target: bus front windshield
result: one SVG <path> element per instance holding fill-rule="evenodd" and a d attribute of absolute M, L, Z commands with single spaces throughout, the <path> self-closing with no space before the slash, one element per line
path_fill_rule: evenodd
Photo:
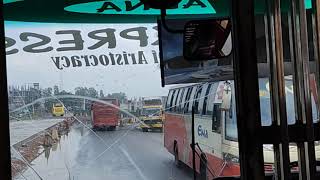
<path fill-rule="evenodd" d="M 161 81 L 159 63 L 159 52 L 157 26 L 156 22 L 152 22 L 140 24 L 134 23 L 93 23 L 89 24 L 67 23 L 42 23 L 5 21 L 6 39 L 6 57 L 8 76 L 8 84 L 12 162 L 13 179 L 30 179 L 61 180 L 65 179 L 84 180 L 120 179 L 127 180 L 157 180 L 170 179 L 173 171 L 179 171 L 177 167 L 172 168 L 170 163 L 174 164 L 174 159 L 163 145 L 162 119 L 159 115 L 162 104 L 162 100 L 144 101 L 149 98 L 168 96 L 168 88 L 161 87 Z M 191 172 L 181 173 L 173 178 L 182 179 L 188 179 Z M 147 133 L 139 127 L 144 123 L 148 125 Z M 162 162 L 168 162 L 168 166 L 162 166 Z M 104 16 L 107 20 L 110 16 Z M 145 116 L 155 116 L 149 118 Z"/>
<path fill-rule="evenodd" d="M 147 116 L 158 116 L 160 113 L 160 108 L 143 108 L 142 115 Z"/>
<path fill-rule="evenodd" d="M 231 0 L 181 0 L 178 6 L 173 6 L 167 12 L 171 18 L 165 23 L 158 20 L 160 11 L 142 3 L 151 0 L 4 0 L 4 24 L 5 36 L 3 37 L 7 74 L 10 141 L 11 159 L 12 179 L 79 180 L 170 180 L 192 180 L 192 161 L 198 166 L 197 170 L 204 179 L 213 179 L 219 176 L 240 176 L 239 162 L 235 160 L 239 153 L 237 147 L 226 148 L 221 144 L 224 135 L 231 141 L 237 141 L 236 96 L 232 93 L 231 111 L 222 116 L 221 104 L 224 99 L 223 92 L 230 90 L 224 88 L 233 77 L 233 54 L 229 56 L 223 51 L 234 53 L 234 46 L 231 32 L 232 22 L 224 18 L 230 17 Z M 195 46 L 190 45 L 191 49 L 196 48 L 204 54 L 213 50 L 217 54 L 216 47 L 221 46 L 221 54 L 226 54 L 223 58 L 212 57 L 209 61 L 200 59 L 193 62 L 184 57 L 184 39 L 189 38 L 179 31 L 185 29 L 185 24 L 200 17 L 212 21 L 223 35 L 215 40 L 202 31 L 190 32 L 191 26 L 185 34 L 195 36 L 190 42 L 194 42 Z M 271 125 L 271 115 L 270 96 L 267 86 L 267 80 L 261 80 L 260 89 L 265 93 L 260 96 L 262 125 Z M 295 122 L 292 89 L 288 82 L 287 99 L 287 113 L 289 123 Z M 192 136 L 196 140 L 197 148 L 204 153 L 196 153 L 195 163 L 192 157 Z M 194 131 L 192 131 L 191 115 L 194 111 Z M 263 32 L 265 26 L 259 25 L 257 32 Z M 205 39 L 211 39 L 207 49 Z M 175 33 L 169 32 L 168 26 L 172 27 Z M 261 43 L 257 43 L 257 49 L 262 49 Z M 225 131 L 221 125 L 225 122 Z"/>

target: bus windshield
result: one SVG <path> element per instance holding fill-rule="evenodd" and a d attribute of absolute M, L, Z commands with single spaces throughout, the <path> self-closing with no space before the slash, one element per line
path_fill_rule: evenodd
<path fill-rule="evenodd" d="M 10 148 L 12 179 L 79 180 L 116 180 L 191 180 L 194 169 L 203 179 L 210 180 L 222 176 L 240 176 L 239 149 L 236 144 L 238 137 L 237 128 L 236 95 L 233 81 L 235 70 L 233 66 L 237 60 L 237 37 L 231 12 L 231 0 L 31 0 L 4 0 L 3 11 L 4 22 L 0 26 L 4 26 L 3 45 L 0 45 L 1 52 L 6 58 L 1 57 L 0 62 L 5 63 L 0 73 L 7 74 L 7 83 L 8 97 L 10 140 L 6 148 Z M 189 50 L 196 49 L 203 53 L 213 50 L 215 55 L 206 60 L 199 58 L 194 62 L 185 57 L 184 50 L 186 29 L 192 30 L 192 26 L 185 28 L 186 23 L 201 18 L 215 22 L 215 28 L 196 32 L 195 36 L 205 35 L 200 38 L 194 37 L 189 43 Z M 271 102 L 268 79 L 259 80 L 260 90 L 261 122 L 264 127 L 272 124 Z M 287 113 L 289 124 L 294 124 L 295 118 L 294 96 L 292 82 L 288 79 L 286 85 Z M 266 49 L 266 41 L 262 41 L 266 27 L 257 23 L 256 32 L 258 64 Z M 149 6 L 146 2 L 181 2 L 166 11 L 168 18 L 164 21 L 159 20 L 161 10 Z M 194 140 L 197 145 L 195 159 L 193 160 L 194 149 L 190 145 Z M 260 11 L 257 20 L 266 19 L 264 10 Z M 312 97 L 313 118 L 316 118 L 315 101 Z M 222 37 L 211 32 L 224 32 Z M 207 45 L 204 40 L 210 40 Z M 223 93 L 229 93 L 226 98 Z"/>
<path fill-rule="evenodd" d="M 142 115 L 147 116 L 156 116 L 160 114 L 160 108 L 143 108 L 142 113 Z"/>
<path fill-rule="evenodd" d="M 56 107 L 62 107 L 62 104 L 58 103 L 57 103 L 53 106 Z"/>

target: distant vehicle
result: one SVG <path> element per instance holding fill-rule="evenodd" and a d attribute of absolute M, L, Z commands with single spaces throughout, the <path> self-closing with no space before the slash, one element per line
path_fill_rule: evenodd
<path fill-rule="evenodd" d="M 160 130 L 162 133 L 163 127 L 163 115 L 162 102 L 162 98 L 160 97 L 156 97 L 152 98 L 144 98 L 142 101 L 142 105 L 143 105 L 140 118 L 144 123 L 145 124 L 141 124 L 140 127 L 143 132 L 147 132 L 149 130 Z"/>
<path fill-rule="evenodd" d="M 120 112 L 118 108 L 98 102 L 94 102 L 91 107 L 91 113 L 93 130 L 115 130 L 119 123 L 120 117 Z M 119 107 L 120 105 L 118 99 L 112 98 L 104 98 L 100 100 L 102 100 L 115 106 Z"/>
<path fill-rule="evenodd" d="M 55 103 L 54 105 L 53 103 L 52 111 L 52 115 L 55 116 L 64 116 L 65 112 L 64 107 L 61 103 Z"/>

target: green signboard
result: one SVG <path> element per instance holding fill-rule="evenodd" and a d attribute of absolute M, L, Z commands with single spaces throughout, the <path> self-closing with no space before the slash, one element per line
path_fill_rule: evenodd
<path fill-rule="evenodd" d="M 67 11 L 80 13 L 107 14 L 112 14 L 135 15 L 160 15 L 160 10 L 150 8 L 144 5 L 138 0 L 114 0 L 112 1 L 96 1 L 76 4 L 68 6 L 64 8 Z M 183 15 L 189 14 L 187 15 L 196 14 L 215 14 L 216 12 L 212 5 L 213 1 L 211 3 L 207 0 L 182 0 L 176 8 L 167 10 L 168 15 Z"/>
<path fill-rule="evenodd" d="M 146 6 L 141 3 L 140 0 L 4 0 L 4 16 L 5 20 L 35 22 L 49 22 L 72 23 L 146 23 L 155 22 L 160 13 L 159 10 L 153 9 Z M 182 0 L 177 7 L 168 10 L 168 16 L 176 18 L 205 17 L 225 17 L 230 15 L 231 0 Z M 265 1 L 261 0 L 255 0 L 255 7 L 256 13 L 261 13 L 265 12 Z M 284 11 L 289 8 L 289 0 L 283 0 L 281 6 Z M 312 7 L 311 0 L 305 0 L 305 5 L 308 10 Z"/>

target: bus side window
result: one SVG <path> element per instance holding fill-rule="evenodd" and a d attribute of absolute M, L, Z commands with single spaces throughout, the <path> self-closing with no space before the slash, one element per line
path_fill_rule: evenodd
<path fill-rule="evenodd" d="M 219 83 L 215 83 L 211 84 L 211 87 L 209 91 L 207 102 L 206 115 L 212 115 L 213 113 L 213 109 L 215 97 L 218 86 Z"/>
<path fill-rule="evenodd" d="M 209 84 L 207 83 L 202 86 L 202 90 L 200 96 L 198 107 L 198 113 L 202 115 L 203 115 L 203 111 L 204 99 L 206 95 L 206 92 L 209 86 Z"/>
<path fill-rule="evenodd" d="M 167 111 L 170 106 L 170 104 L 172 96 L 173 90 L 170 90 L 168 96 L 166 103 L 165 109 L 166 107 Z"/>
<path fill-rule="evenodd" d="M 172 107 L 174 98 L 175 96 L 176 90 L 173 90 L 172 96 L 170 100 L 170 103 L 168 109 L 169 107 L 169 111 L 172 111 Z"/>
<path fill-rule="evenodd" d="M 192 107 L 194 104 L 195 97 L 196 91 L 198 88 L 198 86 L 194 86 L 192 89 L 191 94 L 190 92 L 189 105 L 187 108 L 188 108 L 188 112 L 191 112 L 192 111 Z"/>
<path fill-rule="evenodd" d="M 214 132 L 221 133 L 221 114 L 220 105 L 216 104 L 215 103 L 213 107 L 212 120 L 212 131 Z"/>
<path fill-rule="evenodd" d="M 182 90 L 181 88 L 180 96 L 179 94 L 177 105 L 176 103 L 177 108 L 177 112 L 181 112 L 181 108 L 182 100 L 183 97 L 185 92 L 185 88 L 183 88 Z"/>
<path fill-rule="evenodd" d="M 212 84 L 209 84 L 207 89 L 206 90 L 204 98 L 203 106 L 202 110 L 202 114 L 205 115 L 206 115 L 207 107 L 209 93 L 211 88 Z"/>
<path fill-rule="evenodd" d="M 181 102 L 179 106 L 180 112 L 183 113 L 184 113 L 185 101 L 186 103 L 186 98 L 188 91 L 189 88 L 184 88 L 183 93 L 183 95 L 181 97 Z"/>
<path fill-rule="evenodd" d="M 174 105 L 173 110 L 175 112 L 179 111 L 178 110 L 177 105 L 178 107 L 178 98 L 179 100 L 181 95 L 182 89 L 179 89 L 177 93 L 176 94 L 175 101 L 173 107 Z"/>
<path fill-rule="evenodd" d="M 199 105 L 200 97 L 202 90 L 202 85 L 200 85 L 197 89 L 195 96 L 194 102 L 194 106 L 195 110 L 194 109 L 195 114 L 199 114 Z"/>
<path fill-rule="evenodd" d="M 192 88 L 188 88 L 185 98 L 184 103 L 183 111 L 184 113 L 188 113 L 188 109 L 189 105 L 190 96 Z"/>

